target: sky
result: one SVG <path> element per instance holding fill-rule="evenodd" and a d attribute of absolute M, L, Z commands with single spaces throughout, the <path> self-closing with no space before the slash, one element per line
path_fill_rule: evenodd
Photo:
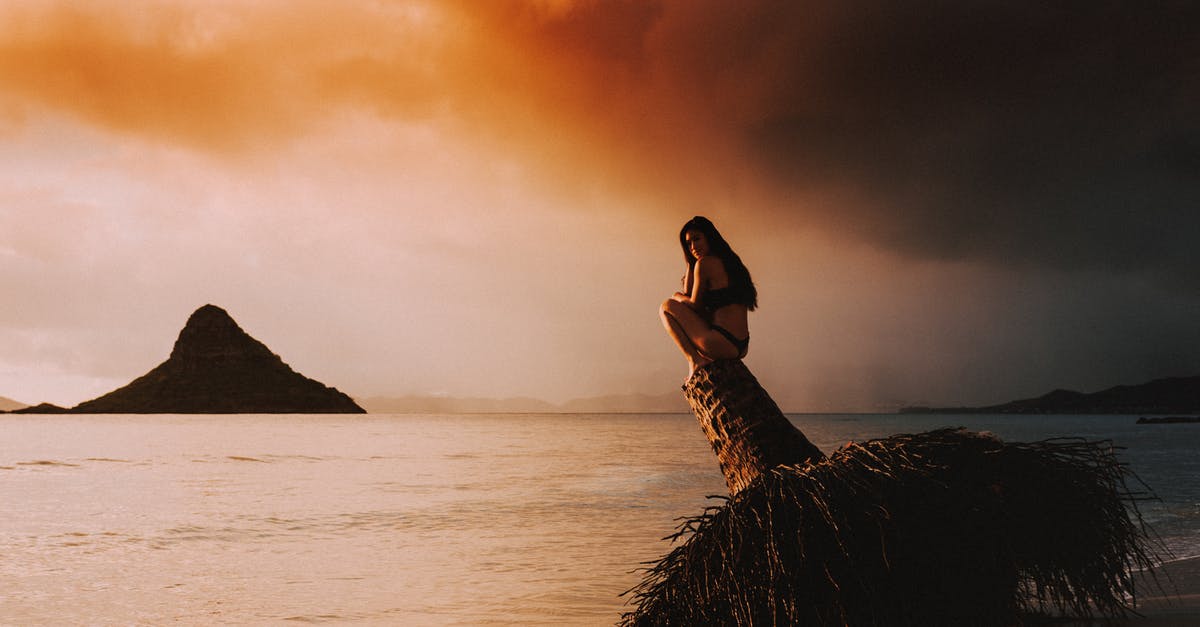
<path fill-rule="evenodd" d="M 567 399 L 623 393 L 666 394 L 678 389 L 687 368 L 656 314 L 685 271 L 677 231 L 694 214 L 711 218 L 752 272 L 760 294 L 746 363 L 787 411 L 883 411 L 910 404 L 979 405 L 1035 396 L 1059 387 L 1087 391 L 1200 372 L 1200 69 L 1200 4 L 1182 2 L 1030 3 L 615 0 L 133 1 L 11 2 L 0 12 L 0 397 L 70 406 L 121 386 L 164 360 L 190 312 L 215 303 L 298 371 L 357 397 L 417 395 Z"/>

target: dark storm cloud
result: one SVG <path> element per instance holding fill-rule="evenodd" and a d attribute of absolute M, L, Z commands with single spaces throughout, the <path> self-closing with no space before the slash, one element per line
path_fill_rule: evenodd
<path fill-rule="evenodd" d="M 1200 121 L 1200 4 L 1185 2 L 808 2 L 685 0 L 447 3 L 445 42 L 407 23 L 348 8 L 332 20 L 312 7 L 282 23 L 268 10 L 203 45 L 183 46 L 191 22 L 167 15 L 149 29 L 170 36 L 147 37 L 143 22 L 63 9 L 13 23 L 0 64 L 0 85 L 107 127 L 215 149 L 251 146 L 305 132 L 336 106 L 369 103 L 383 115 L 417 119 L 439 110 L 468 121 L 468 131 L 499 138 L 550 179 L 565 178 L 590 191 L 596 180 L 658 196 L 661 207 L 702 206 L 737 186 L 766 191 L 753 196 L 792 218 L 916 257 L 979 260 L 1009 266 L 1149 274 L 1186 287 L 1200 283 L 1194 251 L 1200 227 Z M 803 191 L 842 191 L 845 201 L 812 206 Z M 286 45 L 301 34 L 309 46 Z"/>
<path fill-rule="evenodd" d="M 669 212 L 713 198 L 776 230 L 819 227 L 839 241 L 858 240 L 914 260 L 967 261 L 934 267 L 967 267 L 981 284 L 940 293 L 898 329 L 880 332 L 884 320 L 922 288 L 896 274 L 880 286 L 894 300 L 851 336 L 872 338 L 849 350 L 864 367 L 843 372 L 835 359 L 808 374 L 831 372 L 837 381 L 867 381 L 878 371 L 894 390 L 863 392 L 864 397 L 903 398 L 919 388 L 946 402 L 992 403 L 1065 385 L 1085 390 L 1197 372 L 1195 317 L 1200 305 L 1200 91 L 1200 4 L 1167 2 L 1045 3 L 982 2 L 724 2 L 696 0 L 660 3 L 661 11 L 630 15 L 618 32 L 642 35 L 616 55 L 611 45 L 574 45 L 565 51 L 584 60 L 576 67 L 607 68 L 581 89 L 593 97 L 586 118 L 621 132 L 608 148 L 655 179 Z M 958 340 L 944 330 L 958 323 L 944 304 L 973 297 L 980 306 Z M 546 34 L 570 24 L 572 37 L 592 31 L 557 15 L 536 23 Z M 576 3 L 575 20 L 599 19 L 592 1 Z M 936 328 L 911 346 L 898 338 Z M 810 393 L 811 398 L 838 397 L 827 390 Z"/>
<path fill-rule="evenodd" d="M 445 0 L 436 30 L 350 6 L 332 17 L 314 4 L 282 21 L 267 7 L 201 44 L 186 45 L 191 22 L 171 14 L 156 21 L 63 9 L 11 22 L 0 67 L 0 84 L 9 91 L 115 129 L 218 150 L 283 142 L 316 126 L 336 107 L 369 105 L 382 115 L 421 120 L 436 112 L 464 121 L 468 133 L 501 139 L 507 151 L 527 159 L 545 180 L 564 179 L 591 194 L 596 181 L 654 196 L 665 210 L 745 199 L 728 195 L 730 189 L 754 189 L 753 199 L 796 220 L 917 257 L 978 260 L 1009 266 L 1153 274 L 1188 287 L 1200 283 L 1194 251 L 1200 224 L 1200 95 L 1200 2 L 858 2 L 671 0 L 583 0 L 556 2 Z M 804 191 L 843 191 L 845 202 L 806 203 Z"/>
<path fill-rule="evenodd" d="M 817 41 L 786 46 L 772 64 L 789 70 L 761 96 L 762 115 L 743 127 L 751 151 L 782 185 L 798 187 L 835 181 L 871 200 L 842 218 L 855 233 L 911 255 L 985 260 L 1076 269 L 1156 272 L 1194 286 L 1200 277 L 1194 254 L 1200 228 L 1200 44 L 1191 25 L 1200 23 L 1200 5 L 1180 3 L 1039 3 L 930 3 L 848 6 L 823 18 L 824 35 Z M 789 33 L 756 27 L 767 36 L 757 44 L 766 48 Z M 762 60 L 742 68 L 755 73 Z"/>
<path fill-rule="evenodd" d="M 1008 266 L 1157 274 L 1193 286 L 1200 278 L 1192 251 L 1200 225 L 1200 69 L 1200 4 L 1181 2 L 798 2 L 704 0 L 645 2 L 579 0 L 540 12 L 521 2 L 493 3 L 482 18 L 500 42 L 525 41 L 530 59 L 565 59 L 557 70 L 539 60 L 544 91 L 530 98 L 545 113 L 567 105 L 580 108 L 575 119 L 605 130 L 602 140 L 586 142 L 583 171 L 597 170 L 596 154 L 611 152 L 635 177 L 646 172 L 674 206 L 719 191 L 696 184 L 749 165 L 781 209 L 792 217 L 917 257 L 980 260 Z M 824 210 L 791 201 L 807 190 L 842 189 L 851 200 Z"/>

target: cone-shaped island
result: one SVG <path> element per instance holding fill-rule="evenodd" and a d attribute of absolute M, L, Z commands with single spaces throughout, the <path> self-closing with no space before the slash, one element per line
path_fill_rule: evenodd
<path fill-rule="evenodd" d="M 200 308 L 192 314 L 181 332 L 167 361 L 123 387 L 70 409 L 73 413 L 366 413 L 348 395 L 295 372 L 266 346 L 243 331 L 225 310 L 210 304 Z"/>

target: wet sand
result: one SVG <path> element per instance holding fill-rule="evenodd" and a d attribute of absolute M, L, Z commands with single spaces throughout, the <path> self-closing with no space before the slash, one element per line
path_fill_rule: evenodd
<path fill-rule="evenodd" d="M 1139 585 L 1140 595 L 1136 610 L 1144 616 L 1107 624 L 1138 626 L 1187 626 L 1192 627 L 1200 625 L 1200 556 L 1166 563 L 1154 570 L 1158 586 L 1148 577 Z"/>
<path fill-rule="evenodd" d="M 1044 627 L 1200 627 L 1200 556 L 1166 563 L 1154 569 L 1153 574 L 1146 574 L 1137 582 L 1138 598 L 1136 610 L 1137 615 L 1122 619 L 1103 619 L 1083 620 L 1047 618 L 1030 620 L 1027 624 Z"/>

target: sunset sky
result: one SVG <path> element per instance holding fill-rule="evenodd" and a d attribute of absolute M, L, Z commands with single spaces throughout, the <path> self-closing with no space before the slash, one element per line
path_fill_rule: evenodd
<path fill-rule="evenodd" d="M 760 292 L 747 364 L 787 411 L 880 410 L 907 404 L 988 404 L 1065 388 L 1089 391 L 1161 377 L 1200 374 L 1200 112 L 1200 3 L 733 2 L 696 0 L 120 1 L 108 2 L 10 2 L 0 14 L 0 396 L 71 406 L 122 385 L 164 360 L 189 313 L 207 302 L 220 306 L 298 371 L 357 397 L 417 394 L 564 399 L 619 393 L 669 394 L 687 373 L 683 358 L 663 333 L 656 311 L 684 273 L 677 229 L 694 214 L 710 216 L 752 271 Z"/>

